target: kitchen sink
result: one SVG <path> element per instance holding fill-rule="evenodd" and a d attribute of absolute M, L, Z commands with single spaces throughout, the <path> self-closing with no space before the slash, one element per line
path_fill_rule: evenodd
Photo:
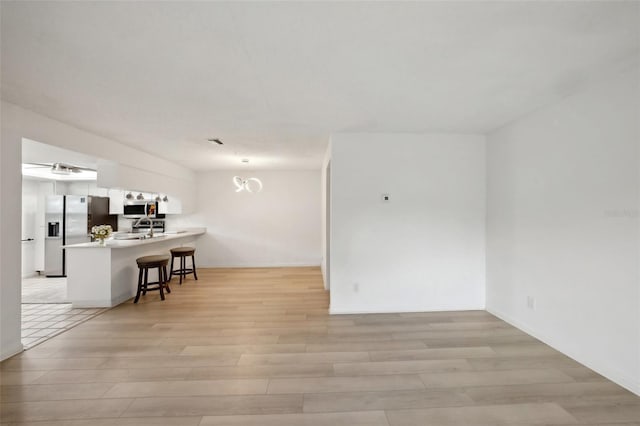
<path fill-rule="evenodd" d="M 145 233 L 117 233 L 113 234 L 113 239 L 116 240 L 134 240 L 141 239 L 158 238 L 163 237 L 166 235 L 159 233 L 153 235 L 155 236 L 152 237 Z"/>
<path fill-rule="evenodd" d="M 126 240 L 141 239 L 145 237 L 145 235 L 144 234 L 134 233 L 118 233 L 113 235 L 113 239 L 116 240 Z"/>

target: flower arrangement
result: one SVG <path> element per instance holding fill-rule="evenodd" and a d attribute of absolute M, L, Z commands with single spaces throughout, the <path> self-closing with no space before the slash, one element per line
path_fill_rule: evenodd
<path fill-rule="evenodd" d="M 98 241 L 100 245 L 105 245 L 105 239 L 110 237 L 112 233 L 112 229 L 111 225 L 96 225 L 91 228 L 91 233 L 92 237 Z"/>

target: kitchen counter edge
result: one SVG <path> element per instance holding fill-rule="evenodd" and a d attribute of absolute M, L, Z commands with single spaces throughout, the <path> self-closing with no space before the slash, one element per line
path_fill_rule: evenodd
<path fill-rule="evenodd" d="M 127 248 L 157 243 L 165 241 L 187 237 L 196 236 L 206 233 L 206 228 L 186 228 L 185 232 L 175 233 L 166 233 L 161 236 L 146 239 L 124 240 L 120 240 L 110 239 L 106 240 L 106 245 L 102 246 L 97 242 L 84 243 L 62 246 L 66 249 L 73 248 L 73 249 L 80 248 L 109 249 Z"/>

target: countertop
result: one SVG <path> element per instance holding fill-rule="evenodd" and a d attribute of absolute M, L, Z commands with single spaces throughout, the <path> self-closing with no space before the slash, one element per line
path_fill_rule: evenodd
<path fill-rule="evenodd" d="M 170 231 L 163 233 L 156 233 L 153 238 L 142 239 L 120 240 L 113 239 L 113 237 L 106 240 L 106 245 L 102 246 L 97 242 L 84 243 L 62 246 L 66 249 L 71 248 L 116 249 L 121 248 L 127 248 L 145 245 L 187 237 L 195 236 L 204 234 L 206 232 L 206 228 L 187 228 L 180 231 Z"/>

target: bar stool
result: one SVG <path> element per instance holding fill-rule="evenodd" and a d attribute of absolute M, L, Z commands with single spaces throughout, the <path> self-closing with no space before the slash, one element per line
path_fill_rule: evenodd
<path fill-rule="evenodd" d="M 137 303 L 141 294 L 146 295 L 147 291 L 159 290 L 161 298 L 161 300 L 165 300 L 164 289 L 166 288 L 167 293 L 171 293 L 167 277 L 167 267 L 169 259 L 168 256 L 158 255 L 151 256 L 146 256 L 138 258 L 136 260 L 139 270 L 137 292 L 134 303 Z M 148 282 L 148 274 L 149 270 L 154 268 L 158 268 L 158 282 Z M 149 287 L 149 285 L 155 285 L 155 287 Z"/>
<path fill-rule="evenodd" d="M 183 276 L 186 281 L 186 275 L 193 273 L 195 280 L 198 280 L 197 275 L 194 257 L 195 248 L 189 247 L 178 247 L 176 248 L 170 249 L 171 255 L 171 264 L 169 280 L 171 280 L 173 275 L 176 274 L 180 276 L 180 285 L 182 284 Z M 174 269 L 174 260 L 177 256 L 180 260 L 180 265 L 179 269 Z M 186 258 L 190 255 L 192 262 L 191 268 L 186 268 Z"/>

